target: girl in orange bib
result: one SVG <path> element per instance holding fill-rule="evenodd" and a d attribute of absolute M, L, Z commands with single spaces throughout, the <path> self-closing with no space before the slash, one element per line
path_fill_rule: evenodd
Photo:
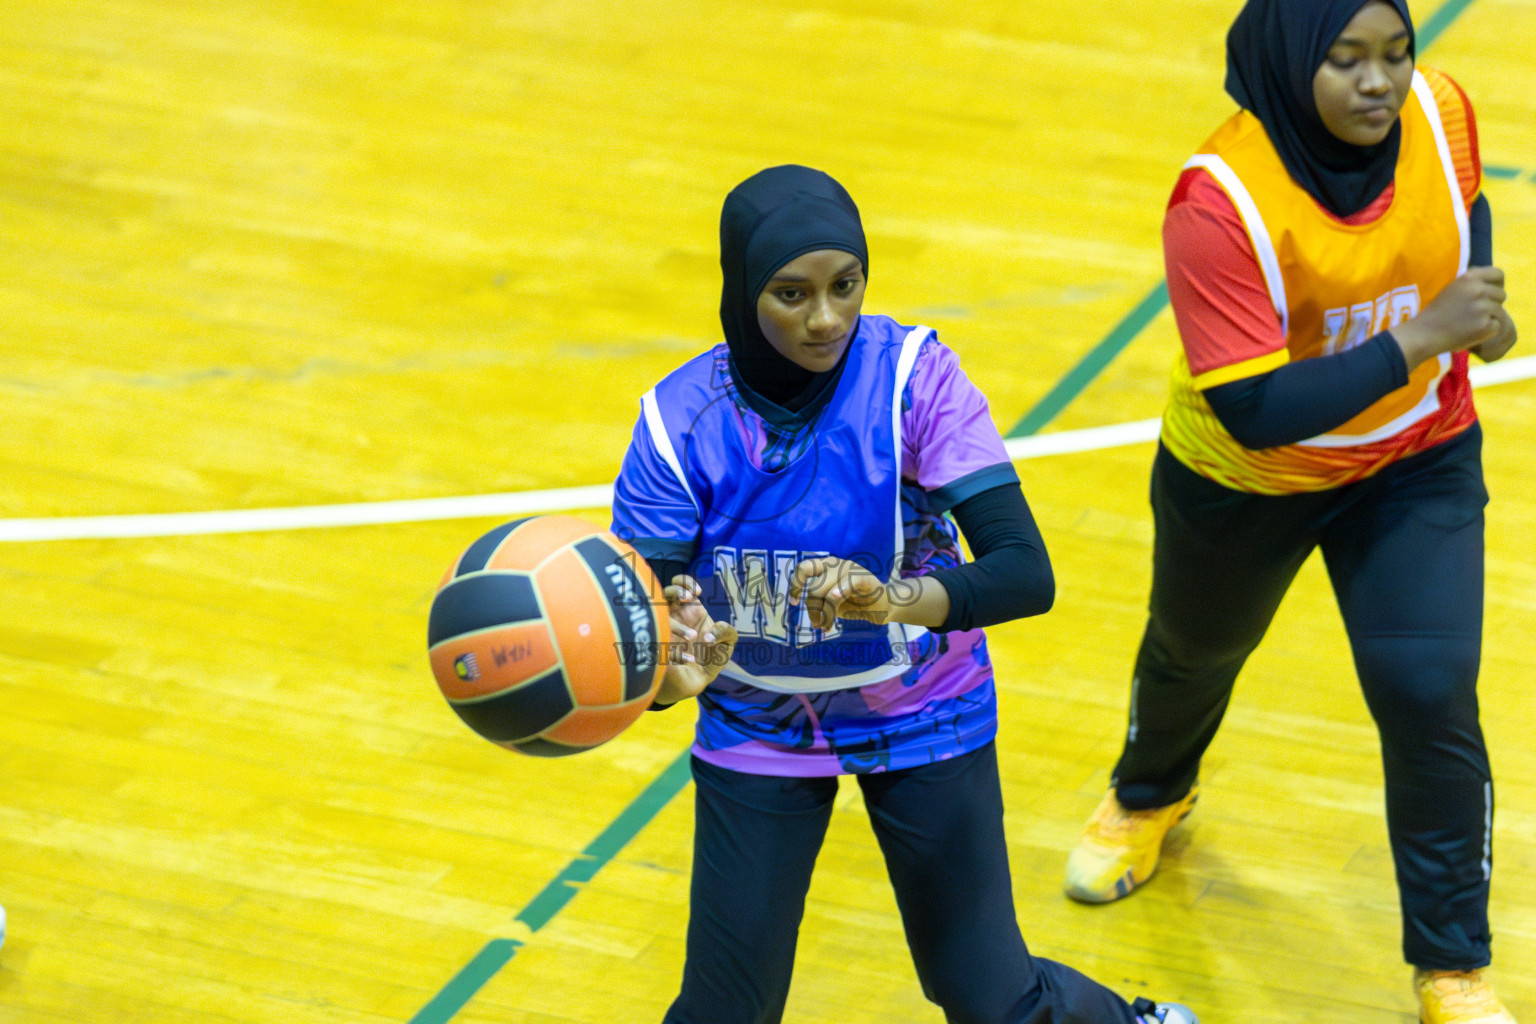
<path fill-rule="evenodd" d="M 1513 1024 L 1480 971 L 1490 962 L 1488 919 L 1493 793 L 1476 696 L 1482 617 L 1484 491 L 1477 419 L 1467 378 L 1468 352 L 1496 360 L 1513 345 L 1517 332 L 1504 307 L 1503 274 L 1491 265 L 1491 215 L 1481 189 L 1475 123 L 1470 103 L 1448 75 L 1414 66 L 1414 31 L 1404 0 L 1249 0 L 1229 32 L 1227 90 L 1241 107 L 1189 161 L 1174 190 L 1163 226 L 1169 293 L 1182 342 L 1153 472 L 1154 568 L 1149 620 L 1136 663 L 1126 744 L 1107 793 L 1068 862 L 1068 895 L 1105 903 L 1127 895 L 1153 874 L 1164 835 L 1194 803 L 1200 759 L 1218 728 L 1239 669 L 1260 640 L 1294 575 L 1314 548 L 1322 550 L 1382 745 L 1388 824 L 1401 899 L 1404 957 L 1413 965 L 1423 1021 Z"/>

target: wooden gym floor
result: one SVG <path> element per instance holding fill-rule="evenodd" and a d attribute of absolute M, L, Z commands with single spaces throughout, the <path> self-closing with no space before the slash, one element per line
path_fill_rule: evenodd
<path fill-rule="evenodd" d="M 424 653 L 425 611 L 442 568 L 495 517 L 191 535 L 168 519 L 159 536 L 110 537 L 112 521 L 80 524 L 78 540 L 43 540 L 22 520 L 315 506 L 603 485 L 612 480 L 647 386 L 717 336 L 716 215 L 729 186 L 774 162 L 809 162 L 842 179 L 862 207 L 873 253 L 868 309 L 937 327 L 985 392 L 1004 431 L 1054 393 L 1052 432 L 1156 417 L 1176 339 L 1157 298 L 1160 214 L 1179 165 L 1226 113 L 1221 44 L 1237 0 L 1126 0 L 1108 5 L 841 0 L 345 3 L 314 0 L 33 0 L 0 8 L 0 586 L 0 900 L 11 920 L 0 958 L 0 1022 L 34 1024 L 603 1024 L 659 1020 L 682 965 L 691 814 L 682 773 L 691 712 L 652 715 L 602 750 L 556 762 L 519 758 L 469 735 L 435 693 Z M 1120 906 L 1080 908 L 1059 895 L 1063 860 L 1117 753 L 1148 578 L 1147 442 L 1019 463 L 1057 566 L 1061 597 L 1049 616 L 991 630 L 1005 717 L 1000 741 L 1019 914 L 1031 946 L 1125 992 L 1186 1000 L 1210 1023 L 1411 1021 L 1374 740 L 1323 575 L 1309 565 L 1241 681 L 1231 714 L 1204 766 L 1205 794 L 1151 886 Z M 1516 380 L 1480 390 L 1490 488 L 1488 610 L 1482 694 L 1499 795 L 1494 876 L 1495 980 L 1518 1017 L 1536 1022 L 1536 710 L 1533 384 Z M 1528 339 L 1536 337 L 1536 16 L 1534 0 L 1426 0 L 1415 5 L 1426 61 L 1455 74 L 1477 105 L 1499 256 Z M 919 993 L 856 789 L 846 787 L 813 887 L 788 1019 L 813 1024 L 940 1021 Z M 1106 338 L 1130 343 L 1082 388 L 1051 389 Z"/>

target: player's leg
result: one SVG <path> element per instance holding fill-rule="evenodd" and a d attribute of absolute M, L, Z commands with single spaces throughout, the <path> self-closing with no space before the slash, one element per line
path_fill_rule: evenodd
<path fill-rule="evenodd" d="M 692 759 L 696 795 L 696 820 L 686 960 L 681 992 L 664 1019 L 667 1024 L 776 1024 L 781 1019 L 790 983 L 797 937 L 813 866 L 825 834 L 837 788 L 836 778 L 799 779 L 742 774 Z"/>
<path fill-rule="evenodd" d="M 1292 580 L 1315 544 L 1316 523 L 1332 499 L 1326 495 L 1259 496 L 1228 488 L 1201 477 L 1160 448 L 1151 481 L 1154 528 L 1153 576 L 1148 622 L 1136 662 L 1126 746 L 1113 775 L 1122 804 L 1136 809 L 1168 805 L 1184 795 L 1196 779 L 1199 761 L 1221 722 L 1238 671 L 1261 639 Z"/>
<path fill-rule="evenodd" d="M 1483 506 L 1486 501 L 1480 462 L 1480 435 L 1475 428 L 1465 436 L 1388 468 L 1371 481 L 1369 495 L 1327 528 L 1321 543 L 1354 652 L 1357 670 L 1382 742 L 1388 824 L 1404 921 L 1404 957 L 1419 970 L 1469 972 L 1489 964 L 1488 900 L 1491 871 L 1492 780 L 1479 719 L 1476 685 L 1480 655 L 1483 602 Z M 1468 979 L 1456 978 L 1445 996 L 1465 1000 Z M 1427 1020 L 1437 1016 L 1426 1003 Z"/>
<path fill-rule="evenodd" d="M 873 827 L 883 853 L 924 995 L 943 1009 L 949 1024 L 1077 1024 L 1131 1024 L 1139 1019 L 1124 998 L 1063 964 L 1032 957 L 1020 933 L 1014 908 L 995 746 L 990 743 L 978 751 L 919 768 L 858 776 Z"/>
<path fill-rule="evenodd" d="M 1217 732 L 1240 667 L 1262 638 L 1287 588 L 1314 545 L 1316 528 L 1336 498 L 1329 494 L 1255 495 L 1230 489 L 1197 475 L 1160 447 L 1154 466 L 1151 494 L 1155 531 L 1149 618 L 1135 663 L 1125 746 L 1112 776 L 1112 785 L 1068 861 L 1067 893 L 1080 901 L 1104 902 L 1124 896 L 1152 876 L 1165 833 L 1191 808 L 1200 759 Z"/>

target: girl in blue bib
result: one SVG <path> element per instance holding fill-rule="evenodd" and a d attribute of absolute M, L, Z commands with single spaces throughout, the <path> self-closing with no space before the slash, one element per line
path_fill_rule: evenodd
<path fill-rule="evenodd" d="M 1030 956 L 1014 915 L 995 746 L 997 703 L 983 626 L 1048 610 L 1055 592 L 1048 557 L 985 401 L 932 331 L 861 313 L 869 257 L 857 209 L 838 182 L 809 168 L 785 166 L 755 174 L 728 195 L 721 218 L 722 320 L 726 342 L 688 361 L 648 392 L 615 489 L 613 530 L 633 544 L 667 586 L 676 640 L 657 706 L 696 699 L 700 716 L 692 755 L 697 817 L 687 952 L 681 993 L 666 1015 L 667 1024 L 771 1024 L 782 1019 L 805 897 L 842 773 L 857 776 L 886 863 L 923 991 L 953 1021 L 998 1024 L 1194 1022 L 1186 1008 L 1139 999 L 1134 1005 L 1067 966 Z M 977 558 L 963 561 L 956 523 Z"/>

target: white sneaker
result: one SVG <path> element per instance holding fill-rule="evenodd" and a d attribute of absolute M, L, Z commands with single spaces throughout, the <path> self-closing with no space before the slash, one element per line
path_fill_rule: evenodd
<path fill-rule="evenodd" d="M 1136 1015 L 1137 1024 L 1199 1024 L 1199 1020 L 1192 1010 L 1182 1004 L 1172 1003 L 1155 1003 L 1144 998 L 1138 998 L 1131 1008 Z"/>

